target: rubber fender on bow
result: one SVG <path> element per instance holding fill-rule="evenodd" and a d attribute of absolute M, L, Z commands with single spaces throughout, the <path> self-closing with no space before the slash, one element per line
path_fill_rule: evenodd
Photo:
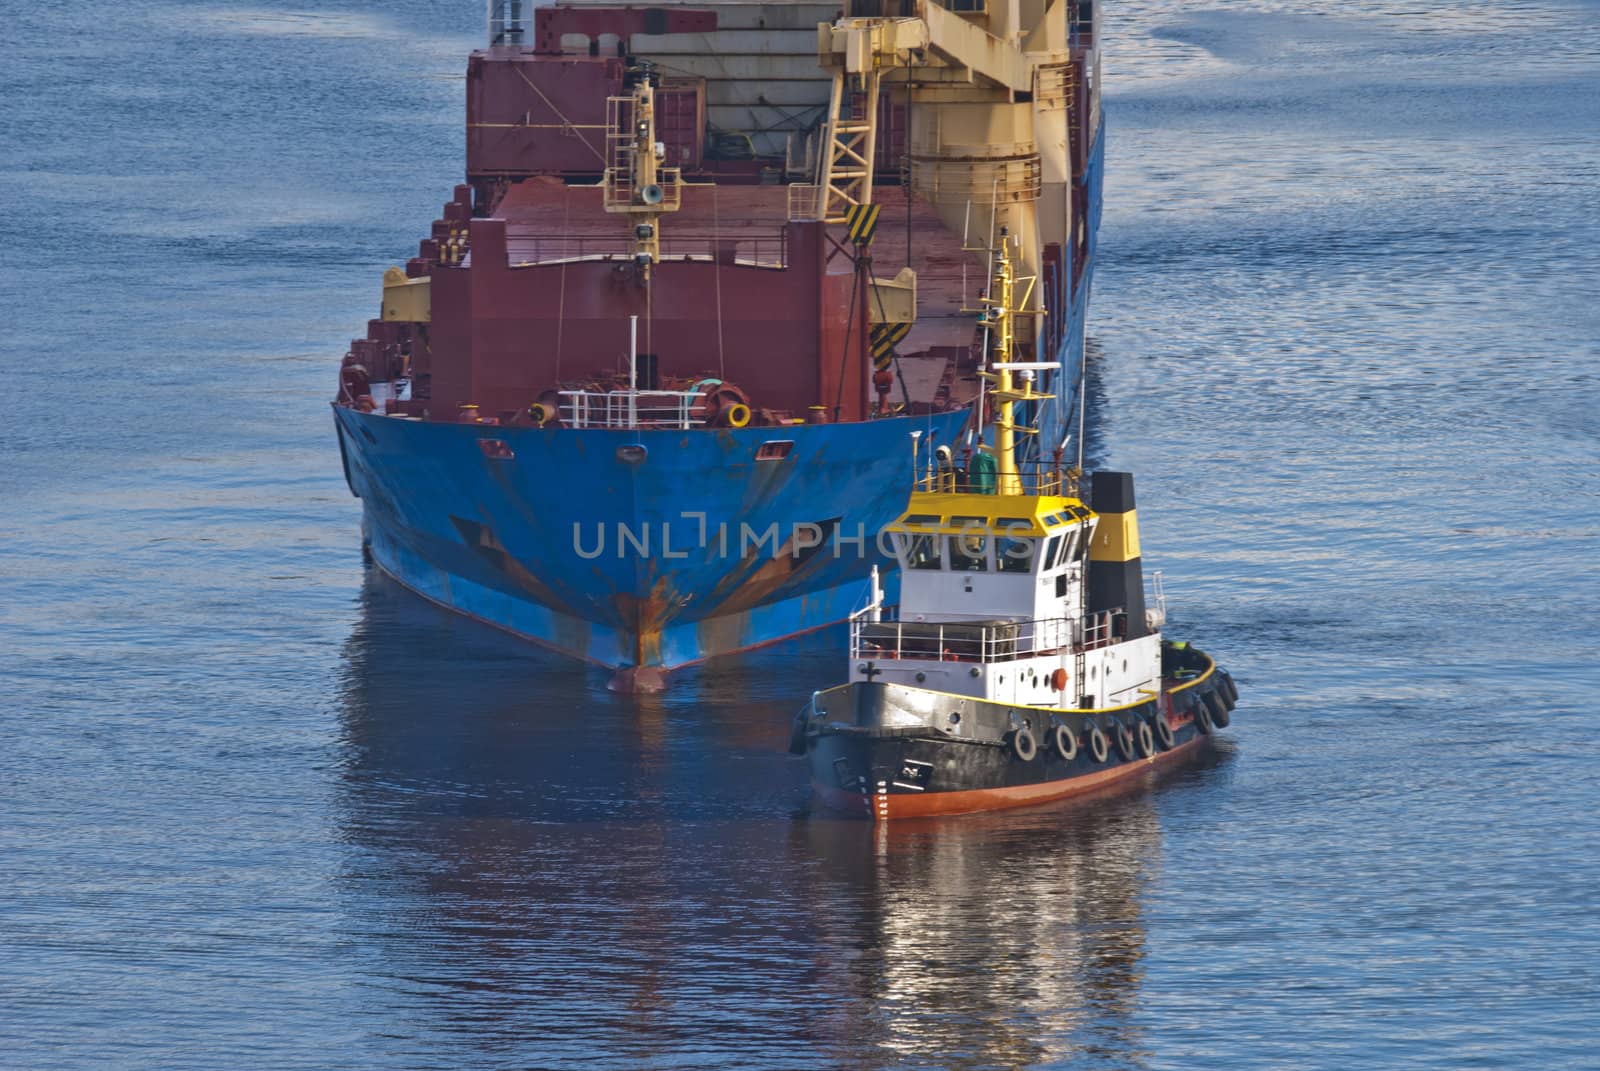
<path fill-rule="evenodd" d="M 1162 750 L 1169 750 L 1175 745 L 1175 735 L 1166 717 L 1158 713 L 1153 720 L 1155 737 Z"/>
<path fill-rule="evenodd" d="M 1015 730 L 1011 737 L 1011 748 L 1015 756 L 1020 760 L 1025 762 L 1033 760 L 1037 754 L 1037 744 L 1033 735 L 1026 727 Z"/>
<path fill-rule="evenodd" d="M 791 754 L 798 755 L 806 755 L 807 745 L 807 732 L 811 708 L 808 706 L 801 709 L 793 719 L 791 735 L 788 749 Z"/>
<path fill-rule="evenodd" d="M 1060 757 L 1069 762 L 1076 758 L 1078 747 L 1077 736 L 1063 723 L 1057 721 L 1052 724 L 1052 734 L 1051 741 L 1055 750 Z"/>
<path fill-rule="evenodd" d="M 1132 761 L 1137 756 L 1134 733 L 1125 723 L 1118 722 L 1115 732 L 1117 750 L 1125 761 Z"/>
<path fill-rule="evenodd" d="M 1237 687 L 1230 674 L 1222 670 L 1218 670 L 1216 676 L 1218 693 L 1224 701 L 1229 711 L 1236 707 L 1238 695 Z"/>
<path fill-rule="evenodd" d="M 1150 758 L 1155 754 L 1156 750 L 1154 738 L 1150 723 L 1142 719 L 1137 722 L 1136 737 L 1137 747 L 1140 755 L 1145 758 Z"/>
<path fill-rule="evenodd" d="M 1208 692 L 1201 697 L 1211 713 L 1212 720 L 1217 728 L 1226 728 L 1230 722 L 1229 712 L 1225 703 L 1213 692 Z"/>
<path fill-rule="evenodd" d="M 1105 763 L 1109 755 L 1109 742 L 1104 732 L 1097 726 L 1091 726 L 1088 735 L 1088 745 L 1091 755 L 1096 763 Z"/>
<path fill-rule="evenodd" d="M 1209 735 L 1214 731 L 1214 727 L 1208 706 L 1202 702 L 1197 702 L 1193 705 L 1192 712 L 1193 719 L 1198 732 L 1203 735 Z"/>

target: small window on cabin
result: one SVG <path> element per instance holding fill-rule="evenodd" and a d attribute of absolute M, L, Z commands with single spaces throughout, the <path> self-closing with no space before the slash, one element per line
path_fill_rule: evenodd
<path fill-rule="evenodd" d="M 1077 528 L 1062 534 L 1063 544 L 1060 560 L 1063 565 L 1072 559 L 1074 553 L 1079 532 Z"/>
<path fill-rule="evenodd" d="M 999 572 L 1027 574 L 1031 572 L 1039 540 L 1029 538 L 1003 537 L 996 540 L 996 563 Z"/>
<path fill-rule="evenodd" d="M 1077 531 L 1083 537 L 1078 541 L 1077 552 L 1077 557 L 1081 559 L 1087 558 L 1089 554 L 1091 543 L 1089 536 L 1090 529 L 1086 527 L 1080 527 Z"/>
<path fill-rule="evenodd" d="M 908 514 L 901 523 L 909 525 L 920 525 L 939 526 L 942 518 L 938 515 L 916 514 Z"/>
<path fill-rule="evenodd" d="M 780 460 L 789 456 L 794 445 L 794 441 L 777 440 L 761 443 L 754 458 L 758 461 Z"/>
<path fill-rule="evenodd" d="M 980 535 L 955 535 L 948 537 L 950 568 L 956 571 L 988 571 L 988 537 Z"/>
<path fill-rule="evenodd" d="M 1054 569 L 1057 564 L 1061 547 L 1063 536 L 1058 534 L 1050 538 L 1045 552 L 1043 570 L 1047 572 Z"/>
<path fill-rule="evenodd" d="M 936 570 L 941 568 L 941 563 L 938 546 L 938 537 L 933 535 L 900 536 L 905 542 L 903 551 L 905 566 L 910 569 L 923 570 Z"/>
<path fill-rule="evenodd" d="M 971 528 L 988 528 L 988 518 L 981 516 L 952 516 L 949 523 L 952 527 Z"/>

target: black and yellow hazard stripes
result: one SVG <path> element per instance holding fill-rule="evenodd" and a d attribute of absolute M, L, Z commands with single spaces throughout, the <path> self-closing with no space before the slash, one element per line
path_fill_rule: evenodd
<path fill-rule="evenodd" d="M 912 325 L 908 323 L 881 323 L 872 325 L 870 329 L 870 349 L 875 370 L 880 371 L 887 369 L 892 361 L 894 346 L 906 337 Z"/>
<path fill-rule="evenodd" d="M 849 207 L 844 215 L 849 241 L 858 246 L 865 246 L 872 241 L 879 215 L 880 206 L 873 204 L 857 204 Z"/>

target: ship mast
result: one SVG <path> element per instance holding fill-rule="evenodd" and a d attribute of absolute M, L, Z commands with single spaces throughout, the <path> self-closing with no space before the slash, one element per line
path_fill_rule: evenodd
<path fill-rule="evenodd" d="M 641 284 L 649 284 L 654 265 L 660 262 L 660 216 L 681 207 L 681 169 L 659 166 L 665 149 L 656 137 L 653 74 L 649 64 L 640 64 L 631 95 L 608 98 L 607 161 L 604 182 L 604 211 L 630 216 L 632 223 L 633 259 Z"/>
<path fill-rule="evenodd" d="M 1012 360 L 1016 343 L 1015 323 L 1018 316 L 1043 316 L 1045 311 L 1027 307 L 1036 276 L 1016 277 L 1010 254 L 1011 239 L 1007 228 L 1001 227 L 996 245 L 989 250 L 993 266 L 990 289 L 980 300 L 980 321 L 992 341 L 989 354 L 989 368 L 978 373 L 996 386 L 989 395 L 996 404 L 993 447 L 997 464 L 997 492 L 1002 495 L 1020 495 L 1030 492 L 1024 485 L 1016 461 L 1017 435 L 1037 434 L 1036 429 L 1016 423 L 1016 404 L 1049 400 L 1053 395 L 1032 391 L 1034 372 L 1057 368 L 1053 362 L 1020 362 Z M 1022 373 L 1020 390 L 1013 379 L 1013 372 Z"/>

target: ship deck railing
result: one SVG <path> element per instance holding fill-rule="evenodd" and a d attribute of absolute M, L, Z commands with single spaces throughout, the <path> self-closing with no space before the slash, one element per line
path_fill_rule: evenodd
<path fill-rule="evenodd" d="M 786 232 L 738 237 L 676 234 L 669 231 L 661 236 L 658 242 L 661 262 L 695 262 L 777 269 L 788 267 Z M 509 260 L 514 267 L 571 263 L 616 261 L 633 262 L 636 251 L 635 243 L 615 233 L 591 235 L 558 233 L 546 234 L 513 233 L 509 239 Z"/>
<path fill-rule="evenodd" d="M 1092 613 L 1078 620 L 1064 617 L 1015 621 L 915 622 L 858 618 L 851 622 L 850 658 L 883 661 L 906 660 L 999 663 L 1052 654 L 1070 655 L 1118 643 L 1125 628 L 1125 614 L 1119 609 Z"/>
<path fill-rule="evenodd" d="M 695 406 L 705 400 L 701 391 L 633 390 L 622 389 L 604 392 L 561 390 L 560 410 L 563 423 L 572 428 L 636 429 L 647 428 L 686 430 L 703 426 L 706 420 L 694 416 Z"/>
<path fill-rule="evenodd" d="M 915 491 L 938 493 L 996 494 L 999 478 L 993 473 L 974 473 L 970 469 L 941 466 L 918 474 L 915 484 Z M 1018 475 L 1021 495 L 1078 498 L 1079 473 L 1076 468 L 1045 463 L 1032 463 L 1021 466 Z"/>

